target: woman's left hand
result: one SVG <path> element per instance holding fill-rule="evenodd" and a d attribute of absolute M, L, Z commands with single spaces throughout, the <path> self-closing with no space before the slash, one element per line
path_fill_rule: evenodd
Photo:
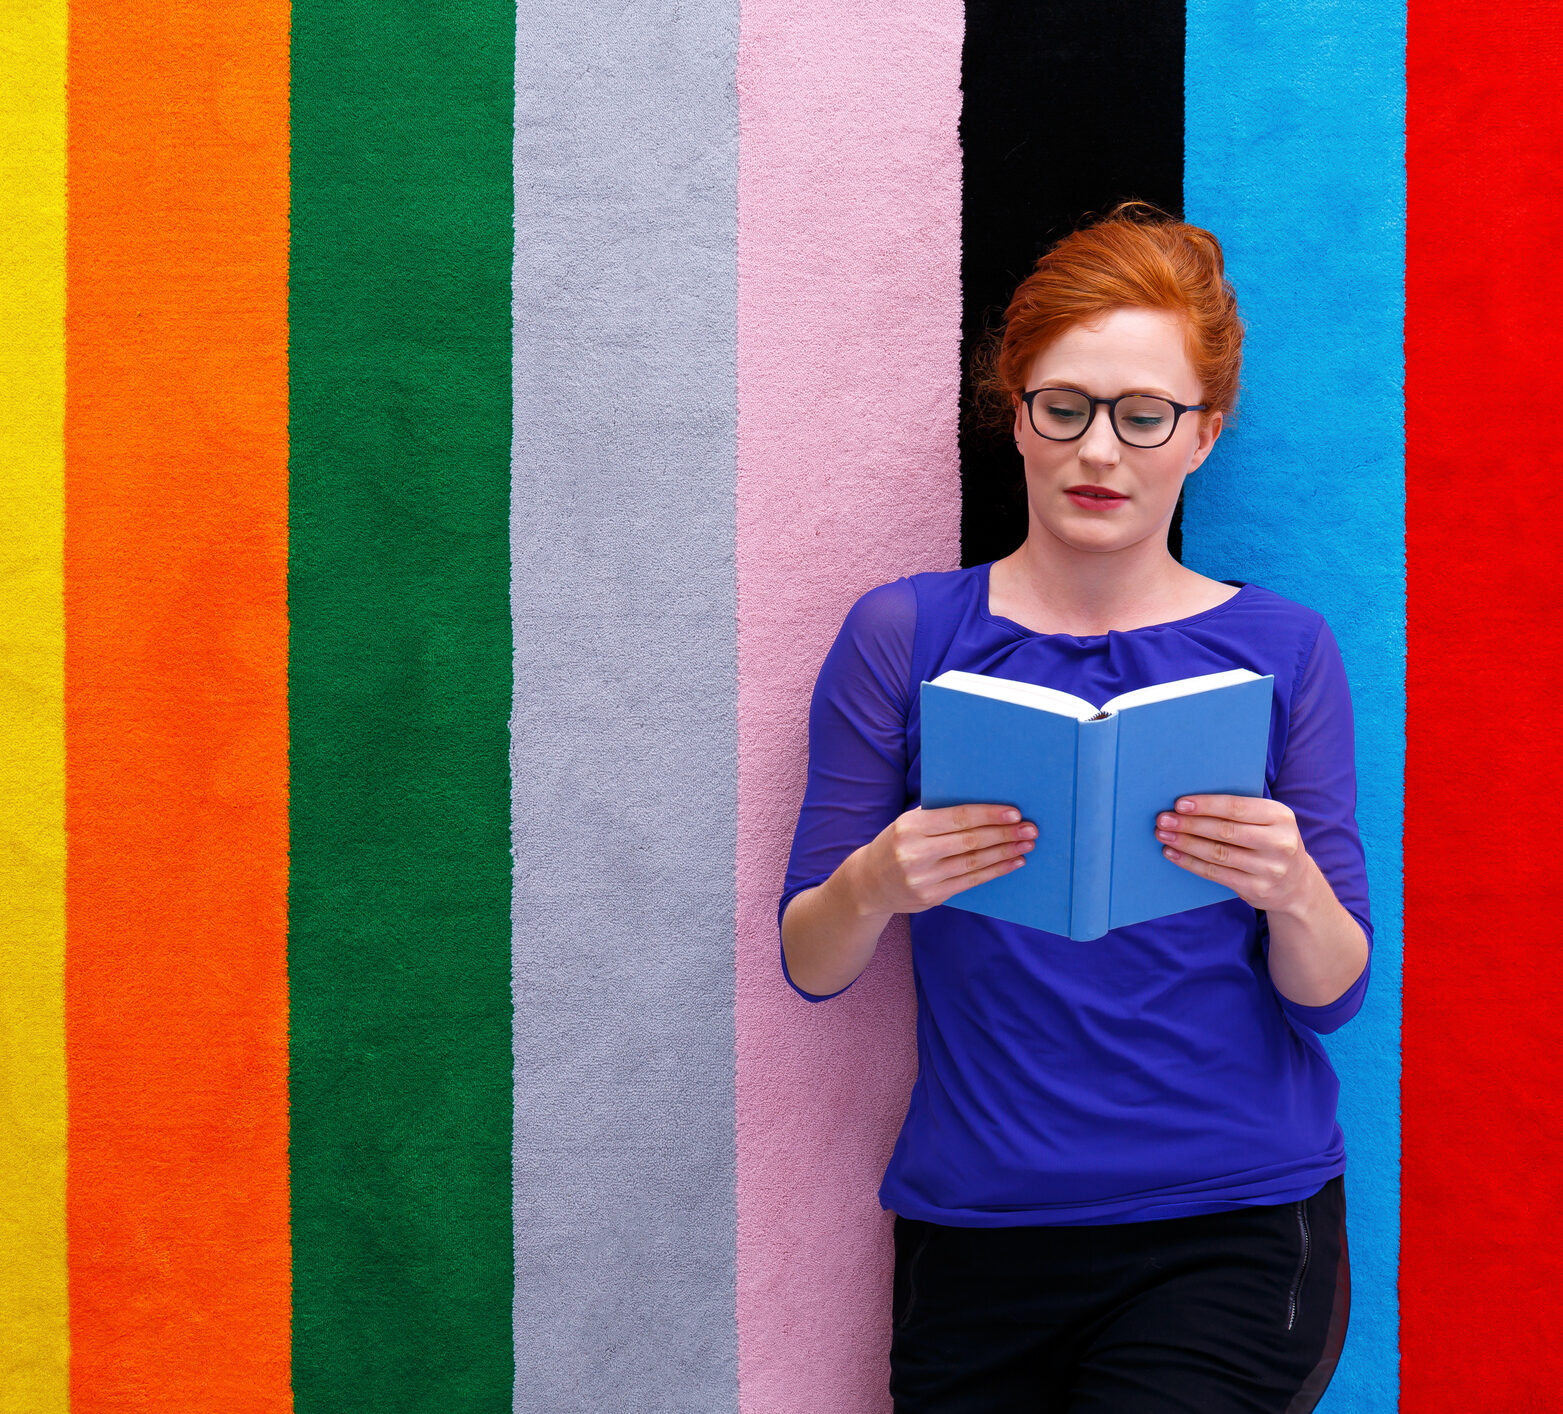
<path fill-rule="evenodd" d="M 1158 815 L 1155 832 L 1166 857 L 1178 866 L 1231 889 L 1255 909 L 1280 912 L 1301 904 L 1317 870 L 1301 839 L 1293 811 L 1281 802 L 1266 798 L 1225 795 L 1198 795 L 1178 798 L 1173 811 Z"/>

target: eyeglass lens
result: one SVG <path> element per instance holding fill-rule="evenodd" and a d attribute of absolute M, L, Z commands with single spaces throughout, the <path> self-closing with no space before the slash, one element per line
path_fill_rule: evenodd
<path fill-rule="evenodd" d="M 1169 401 L 1150 395 L 1133 395 L 1121 399 L 1114 410 L 1116 430 L 1127 444 L 1144 447 L 1158 446 L 1169 439 L 1177 417 L 1176 409 Z M 1092 403 L 1085 395 L 1062 389 L 1043 389 L 1031 401 L 1031 413 L 1034 427 L 1039 435 L 1056 440 L 1070 440 L 1080 435 L 1090 419 Z"/>

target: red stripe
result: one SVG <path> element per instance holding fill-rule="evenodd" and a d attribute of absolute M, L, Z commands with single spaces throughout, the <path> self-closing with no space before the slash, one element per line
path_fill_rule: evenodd
<path fill-rule="evenodd" d="M 1563 960 L 1557 942 L 1563 880 L 1548 816 L 1563 793 L 1558 704 L 1563 698 L 1563 524 L 1557 403 L 1563 375 L 1557 311 L 1563 307 L 1563 212 L 1557 164 L 1563 148 L 1562 37 L 1552 5 L 1473 6 L 1442 0 L 1410 6 L 1408 35 L 1407 410 L 1408 745 L 1406 791 L 1402 1267 L 1402 1408 L 1409 1411 L 1552 1409 L 1563 1377 L 1556 1313 L 1563 1274 Z"/>

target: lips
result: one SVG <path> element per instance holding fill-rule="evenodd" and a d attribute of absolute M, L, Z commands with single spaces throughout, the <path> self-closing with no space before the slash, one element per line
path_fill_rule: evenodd
<path fill-rule="evenodd" d="M 1106 487 L 1091 485 L 1078 485 L 1068 488 L 1068 494 L 1088 497 L 1093 499 L 1110 500 L 1128 499 L 1125 495 Z"/>

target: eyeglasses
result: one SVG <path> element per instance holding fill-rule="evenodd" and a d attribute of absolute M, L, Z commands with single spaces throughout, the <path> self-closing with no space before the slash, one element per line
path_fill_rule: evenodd
<path fill-rule="evenodd" d="M 1183 405 L 1155 395 L 1129 394 L 1111 399 L 1093 398 L 1073 388 L 1043 387 L 1022 394 L 1032 426 L 1038 435 L 1048 440 L 1065 442 L 1080 439 L 1091 425 L 1098 406 L 1106 405 L 1115 434 L 1126 445 L 1141 448 L 1159 447 L 1170 440 L 1183 413 L 1205 410 L 1208 405 Z"/>

